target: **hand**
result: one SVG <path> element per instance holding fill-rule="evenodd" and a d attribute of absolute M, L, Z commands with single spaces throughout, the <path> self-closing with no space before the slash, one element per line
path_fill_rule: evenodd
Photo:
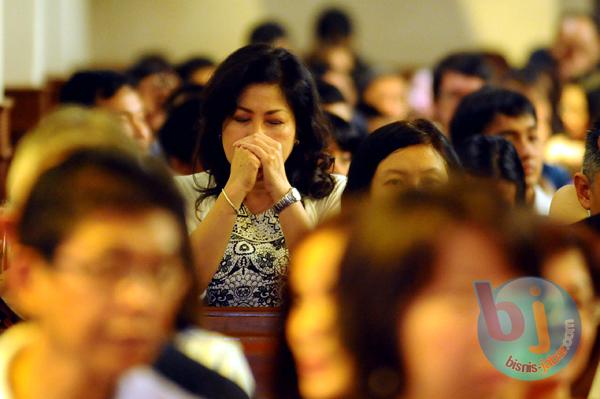
<path fill-rule="evenodd" d="M 225 187 L 226 192 L 235 203 L 241 204 L 246 195 L 254 188 L 256 182 L 259 169 L 261 166 L 261 161 L 249 150 L 239 146 L 234 148 L 234 152 L 231 163 L 229 178 Z"/>
<path fill-rule="evenodd" d="M 263 134 L 253 134 L 237 141 L 233 144 L 234 148 L 246 149 L 259 159 L 262 167 L 262 172 L 265 188 L 274 202 L 278 201 L 288 192 L 291 187 L 286 174 L 285 167 L 285 161 L 283 157 L 281 144 L 275 140 Z"/>

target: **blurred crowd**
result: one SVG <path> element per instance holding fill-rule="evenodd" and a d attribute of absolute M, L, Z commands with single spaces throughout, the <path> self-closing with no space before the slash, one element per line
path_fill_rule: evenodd
<path fill-rule="evenodd" d="M 272 308 L 281 313 L 281 327 L 266 397 L 318 399 L 363 398 L 600 398 L 600 240 L 600 26 L 590 14 L 565 14 L 558 24 L 554 42 L 533 51 L 524 66 L 512 66 L 500 52 L 470 50 L 443 54 L 435 65 L 396 70 L 377 66 L 360 56 L 354 44 L 354 22 L 343 9 L 324 9 L 315 22 L 313 48 L 299 55 L 281 22 L 267 21 L 252 28 L 246 44 L 221 61 L 198 55 L 175 65 L 158 53 L 146 55 L 124 70 L 81 69 L 68 78 L 60 90 L 60 106 L 21 139 L 12 160 L 6 183 L 7 196 L 1 219 L 3 230 L 0 297 L 0 399 L 101 398 L 258 398 L 255 379 L 240 344 L 202 327 L 205 307 Z M 550 280 L 570 295 L 581 319 L 577 350 L 560 371 L 546 378 L 529 381 L 511 378 L 497 370 L 483 353 L 478 336 L 479 305 L 473 282 L 487 281 L 495 288 L 521 276 Z"/>

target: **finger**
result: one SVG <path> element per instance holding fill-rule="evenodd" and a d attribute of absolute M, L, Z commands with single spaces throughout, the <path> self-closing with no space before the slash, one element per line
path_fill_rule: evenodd
<path fill-rule="evenodd" d="M 248 151 L 259 159 L 262 164 L 269 162 L 274 156 L 259 145 L 252 143 L 247 142 L 240 144 L 240 148 Z"/>
<path fill-rule="evenodd" d="M 242 139 L 238 141 L 240 145 L 244 143 L 250 143 L 261 146 L 265 151 L 270 152 L 281 153 L 281 146 L 279 142 L 263 134 L 253 134 Z"/>

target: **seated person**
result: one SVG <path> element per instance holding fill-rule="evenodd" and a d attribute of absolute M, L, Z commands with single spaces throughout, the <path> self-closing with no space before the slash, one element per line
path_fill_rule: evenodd
<path fill-rule="evenodd" d="M 248 44 L 266 44 L 274 47 L 291 48 L 289 38 L 286 29 L 281 24 L 275 21 L 266 21 L 255 26 L 251 31 L 248 38 Z"/>
<path fill-rule="evenodd" d="M 599 232 L 600 228 L 600 126 L 596 126 L 595 128 L 589 131 L 586 140 L 582 171 L 575 174 L 574 179 L 574 184 L 579 202 L 583 208 L 587 210 L 590 217 L 581 221 Z"/>
<path fill-rule="evenodd" d="M 141 58 L 132 66 L 126 72 L 139 94 L 144 106 L 146 113 L 146 121 L 152 132 L 156 132 L 164 122 L 166 115 L 164 108 L 164 103 L 171 94 L 180 84 L 180 80 L 175 70 L 163 56 L 159 55 L 148 55 Z"/>
<path fill-rule="evenodd" d="M 525 198 L 525 182 L 523 169 L 519 158 L 513 145 L 505 139 L 501 137 L 489 136 L 474 136 L 464 142 L 457 152 L 464 170 L 466 174 L 475 178 L 481 178 L 491 181 L 498 189 L 506 203 L 513 205 L 520 204 L 524 204 Z"/>
<path fill-rule="evenodd" d="M 531 102 L 521 94 L 510 90 L 485 87 L 465 97 L 459 105 L 450 124 L 450 137 L 455 148 L 459 147 L 469 138 L 476 135 L 499 135 L 510 141 L 514 146 L 520 158 L 525 174 L 526 192 L 525 196 L 527 205 L 533 208 L 538 214 L 547 215 L 549 211 L 551 196 L 542 189 L 539 183 L 542 171 L 542 144 L 538 137 L 536 112 Z"/>
<path fill-rule="evenodd" d="M 115 71 L 103 70 L 88 70 L 74 73 L 61 89 L 59 99 L 60 103 L 90 107 L 97 107 L 109 110 L 115 113 L 122 119 L 125 130 L 130 137 L 134 138 L 143 150 L 148 150 L 153 140 L 152 133 L 146 121 L 145 109 L 140 96 L 126 76 Z"/>
<path fill-rule="evenodd" d="M 363 139 L 352 124 L 337 116 L 325 111 L 325 116 L 331 124 L 331 133 L 327 139 L 327 152 L 334 157 L 333 173 L 343 175 L 347 175 L 352 159 L 352 155 L 356 150 Z"/>
<path fill-rule="evenodd" d="M 600 126 L 596 126 L 589 131 L 586 137 L 583 164 L 581 172 L 577 172 L 574 177 L 574 185 L 569 185 L 564 187 L 555 194 L 552 203 L 552 216 L 566 223 L 574 223 L 583 220 L 592 227 L 597 229 L 598 214 L 600 213 Z"/>
<path fill-rule="evenodd" d="M 408 83 L 400 74 L 386 73 L 374 77 L 369 81 L 361 95 L 361 102 L 374 108 L 386 119 L 388 123 L 395 121 L 406 119 L 408 117 L 410 110 L 408 102 Z"/>
<path fill-rule="evenodd" d="M 212 59 L 205 57 L 193 57 L 188 59 L 180 64 L 175 68 L 183 86 L 188 84 L 204 86 L 208 81 L 214 72 L 216 65 Z"/>
<path fill-rule="evenodd" d="M 16 223 L 16 250 L 20 255 L 11 266 L 13 287 L 20 307 L 29 320 L 9 328 L 0 338 L 2 380 L 11 382 L 0 385 L 0 396 L 4 398 L 109 398 L 118 390 L 119 378 L 131 368 L 151 363 L 174 330 L 176 319 L 181 323 L 193 321 L 198 309 L 191 250 L 185 227 L 182 201 L 167 173 L 155 163 L 140 164 L 137 160 L 115 152 L 87 150 L 70 155 L 63 163 L 44 172 L 35 183 Z M 171 391 L 177 387 L 156 383 L 156 387 Z"/>
<path fill-rule="evenodd" d="M 434 109 L 434 118 L 436 122 L 440 124 L 443 133 L 448 135 L 450 122 L 458 105 L 463 97 L 479 89 L 492 79 L 492 71 L 482 54 L 471 52 L 461 52 L 449 54 L 437 63 L 433 71 L 433 82 L 432 86 Z"/>
<path fill-rule="evenodd" d="M 201 134 L 195 157 L 206 171 L 177 178 L 188 205 L 188 221 L 194 248 L 197 252 L 196 263 L 203 287 L 207 286 L 206 301 L 211 306 L 271 307 L 281 305 L 281 294 L 286 278 L 290 247 L 319 222 L 337 212 L 346 177 L 330 174 L 331 159 L 323 152 L 328 128 L 322 115 L 314 82 L 309 72 L 296 56 L 284 49 L 261 45 L 249 45 L 234 52 L 220 65 L 205 89 L 201 111 Z"/>
<path fill-rule="evenodd" d="M 365 194 L 374 198 L 388 197 L 399 191 L 411 188 L 428 188 L 438 186 L 447 183 L 452 172 L 460 168 L 460 164 L 454 151 L 444 135 L 429 121 L 422 119 L 417 120 L 396 122 L 383 126 L 372 133 L 364 140 L 355 153 L 348 174 L 348 181 L 344 193 L 344 197 Z"/>
<path fill-rule="evenodd" d="M 3 213 L 3 223 L 10 223 L 19 215 L 34 182 L 41 173 L 59 163 L 71 153 L 84 149 L 115 150 L 137 158 L 140 153 L 134 142 L 124 135 L 119 120 L 108 113 L 76 107 L 66 107 L 46 116 L 35 129 L 24 136 L 17 147 L 13 161 L 9 170 L 7 184 L 7 206 Z M 243 388 L 247 395 L 252 396 L 254 389 L 254 381 L 239 344 L 212 332 L 189 326 L 177 334 L 174 341 L 175 349 L 182 353 L 178 356 L 170 355 L 159 362 L 177 366 L 173 362 L 185 355 L 193 360 L 188 360 L 184 363 L 198 362 L 193 370 L 188 373 L 215 374 L 202 369 L 207 367 L 222 375 L 218 380 L 226 378 Z M 1 287 L 3 296 L 10 307 L 5 305 L 6 315 L 0 322 L 8 327 L 27 315 L 18 307 L 18 301 L 10 287 Z M 18 261 L 18 253 L 9 252 L 8 265 Z M 9 283 L 14 274 L 9 267 L 6 279 Z"/>
<path fill-rule="evenodd" d="M 202 170 L 193 163 L 193 154 L 198 141 L 199 129 L 198 123 L 202 101 L 199 97 L 191 97 L 171 109 L 168 114 L 167 118 L 158 132 L 158 139 L 165 157 L 169 166 L 174 173 L 178 175 L 188 175 Z"/>

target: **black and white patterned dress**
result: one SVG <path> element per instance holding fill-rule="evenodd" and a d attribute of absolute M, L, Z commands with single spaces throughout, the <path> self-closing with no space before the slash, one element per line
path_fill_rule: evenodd
<path fill-rule="evenodd" d="M 289 254 L 278 217 L 272 208 L 255 216 L 243 204 L 237 217 L 227 246 L 218 268 L 207 288 L 205 299 L 210 306 L 229 306 L 252 307 L 279 306 L 281 302 L 281 293 L 287 277 L 287 269 L 289 262 Z M 196 210 L 196 200 L 198 196 L 198 187 L 205 188 L 212 185 L 210 175 L 204 171 L 195 175 L 177 177 L 176 181 L 186 202 L 187 223 L 189 232 L 193 232 L 206 216 L 216 201 L 216 196 L 204 198 Z M 341 195 L 344 189 L 346 180 L 344 176 L 334 175 L 335 188 L 330 195 L 318 200 L 303 196 L 302 201 L 311 225 L 315 226 L 316 224 L 339 211 Z"/>
<path fill-rule="evenodd" d="M 281 302 L 281 292 L 286 277 L 289 260 L 289 254 L 278 218 L 272 208 L 260 214 L 254 215 L 242 204 L 223 258 L 207 289 L 206 296 L 207 303 L 212 306 L 245 306 L 252 307 L 279 306 Z"/>

